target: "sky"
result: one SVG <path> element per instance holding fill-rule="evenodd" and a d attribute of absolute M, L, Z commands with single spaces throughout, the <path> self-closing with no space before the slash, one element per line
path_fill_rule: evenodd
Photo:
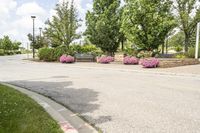
<path fill-rule="evenodd" d="M 35 23 L 35 29 L 36 35 L 39 34 L 39 27 L 45 28 L 44 27 L 46 26 L 44 24 L 47 19 L 51 18 L 51 16 L 55 14 L 55 6 L 58 2 L 62 2 L 64 0 L 0 0 L 0 37 L 1 39 L 4 35 L 8 35 L 13 40 L 21 41 L 22 42 L 24 47 L 29 43 L 27 36 L 28 33 L 32 33 L 32 22 L 31 15 L 35 15 L 36 16 Z M 82 25 L 78 30 L 78 32 L 83 32 L 85 29 L 85 15 L 87 11 L 92 9 L 92 1 L 94 0 L 74 0 L 75 4 L 76 7 L 79 13 L 79 18 L 83 20 L 82 23 L 81 21 Z"/>

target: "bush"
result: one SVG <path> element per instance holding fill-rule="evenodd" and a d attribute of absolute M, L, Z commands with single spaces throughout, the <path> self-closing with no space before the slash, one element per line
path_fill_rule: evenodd
<path fill-rule="evenodd" d="M 16 51 L 15 54 L 22 54 L 22 52 L 20 51 Z"/>
<path fill-rule="evenodd" d="M 159 60 L 155 58 L 151 58 L 147 59 L 142 59 L 140 60 L 140 64 L 145 68 L 154 68 L 158 67 L 159 63 Z"/>
<path fill-rule="evenodd" d="M 39 49 L 38 54 L 39 59 L 45 61 L 56 61 L 55 57 L 54 56 L 54 49 L 46 47 Z"/>
<path fill-rule="evenodd" d="M 82 45 L 84 46 L 78 45 L 72 45 L 70 46 L 71 54 L 73 51 L 73 55 L 76 54 L 89 54 L 87 53 L 97 56 L 98 55 L 102 55 L 102 51 L 94 45 Z M 71 55 L 69 52 L 68 55 Z"/>
<path fill-rule="evenodd" d="M 194 47 L 190 47 L 187 54 L 186 53 L 187 57 L 191 58 L 195 58 L 195 48 Z M 200 59 L 200 47 L 199 49 L 199 52 L 198 55 Z"/>
<path fill-rule="evenodd" d="M 175 58 L 182 59 L 186 58 L 186 55 L 184 53 L 180 53 L 180 54 L 175 55 Z"/>
<path fill-rule="evenodd" d="M 3 49 L 0 49 L 0 56 L 3 56 L 5 54 Z"/>
<path fill-rule="evenodd" d="M 100 57 L 98 61 L 98 62 L 103 64 L 107 64 L 114 61 L 114 58 L 110 56 L 102 56 L 104 57 Z"/>
<path fill-rule="evenodd" d="M 63 55 L 67 53 L 67 47 L 65 46 L 61 46 L 54 48 L 53 52 L 54 50 L 53 55 L 55 60 L 59 60 L 59 58 Z"/>
<path fill-rule="evenodd" d="M 123 63 L 129 65 L 130 64 L 131 65 L 138 64 L 139 63 L 139 59 L 135 57 L 126 56 L 123 61 Z"/>
<path fill-rule="evenodd" d="M 69 55 L 68 56 L 64 55 L 63 54 L 60 58 L 60 62 L 63 63 L 74 63 L 75 62 L 75 58 Z"/>
<path fill-rule="evenodd" d="M 148 58 L 153 56 L 153 52 L 151 51 L 140 51 L 137 55 L 138 58 Z"/>
<path fill-rule="evenodd" d="M 124 54 L 130 56 L 137 56 L 138 52 L 138 51 L 132 48 L 127 48 L 124 50 Z"/>

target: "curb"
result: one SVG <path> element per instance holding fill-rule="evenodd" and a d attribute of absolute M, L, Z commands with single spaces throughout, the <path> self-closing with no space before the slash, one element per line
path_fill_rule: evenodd
<path fill-rule="evenodd" d="M 27 95 L 34 100 L 45 109 L 48 114 L 55 120 L 57 121 L 64 133 L 99 133 L 93 127 L 84 121 L 76 114 L 69 110 L 65 107 L 46 97 L 37 93 L 30 91 L 21 87 L 16 86 L 8 84 L 9 83 L 0 83 L 2 84 L 13 88 Z"/>

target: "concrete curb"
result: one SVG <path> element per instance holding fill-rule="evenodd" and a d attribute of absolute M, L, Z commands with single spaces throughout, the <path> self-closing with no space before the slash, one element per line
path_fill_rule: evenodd
<path fill-rule="evenodd" d="M 79 117 L 68 109 L 52 100 L 44 96 L 34 92 L 28 90 L 23 88 L 8 84 L 9 83 L 0 83 L 2 84 L 13 88 L 27 95 L 34 100 L 43 107 L 52 118 L 56 120 L 61 127 L 61 128 L 64 132 L 65 133 L 99 133 L 93 127 L 84 121 Z"/>

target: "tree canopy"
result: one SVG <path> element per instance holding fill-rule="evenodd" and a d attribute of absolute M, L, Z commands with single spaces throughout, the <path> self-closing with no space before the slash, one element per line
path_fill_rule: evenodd
<path fill-rule="evenodd" d="M 197 23 L 200 21 L 200 5 L 199 7 L 196 3 L 200 1 L 198 0 L 175 0 L 176 4 L 174 4 L 174 7 L 176 11 L 177 13 L 178 11 L 177 20 L 179 22 L 179 26 L 182 31 L 183 31 L 185 36 L 184 45 L 185 46 L 184 48 L 185 52 L 187 52 L 189 47 L 191 43 L 191 38 L 195 31 Z"/>
<path fill-rule="evenodd" d="M 49 40 L 52 46 L 52 47 L 56 47 L 60 45 L 64 45 L 68 47 L 74 40 L 79 38 L 80 37 L 77 33 L 77 30 L 79 26 L 80 26 L 76 8 L 74 6 L 74 1 L 72 0 L 72 2 L 71 3 L 67 2 L 65 2 L 56 5 L 56 15 L 54 16 L 52 16 L 52 20 L 48 20 L 46 23 L 47 26 L 44 33 L 45 35 Z"/>
<path fill-rule="evenodd" d="M 119 15 L 120 0 L 94 0 L 93 3 L 93 9 L 92 11 L 88 11 L 86 15 L 86 22 L 87 28 L 85 33 L 89 39 L 91 43 L 102 49 L 102 51 L 106 52 L 112 56 L 119 46 L 120 40 L 119 41 L 120 27 L 120 13 Z"/>
<path fill-rule="evenodd" d="M 167 36 L 168 32 L 174 28 L 176 23 L 172 14 L 171 11 L 172 2 L 169 0 L 139 0 L 126 0 L 126 4 L 124 9 L 123 18 L 123 22 L 122 29 L 128 39 L 134 42 L 135 45 L 144 50 L 148 50 L 148 51 L 156 49 L 161 45 L 164 44 L 165 38 Z"/>

